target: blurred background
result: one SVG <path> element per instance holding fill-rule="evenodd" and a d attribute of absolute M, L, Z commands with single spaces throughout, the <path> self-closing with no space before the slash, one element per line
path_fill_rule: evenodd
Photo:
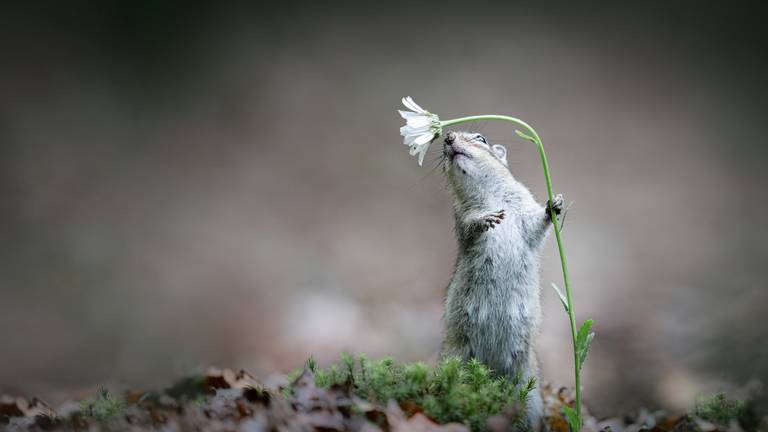
<path fill-rule="evenodd" d="M 611 415 L 640 407 L 686 409 L 700 392 L 739 389 L 768 377 L 767 283 L 768 231 L 765 227 L 768 142 L 768 34 L 762 2 L 461 2 L 164 2 L 138 1 L 79 1 L 4 5 L 0 24 L 0 392 L 42 397 L 55 402 L 106 383 L 157 388 L 200 366 L 243 367 L 261 376 L 298 368 L 310 353 L 326 364 L 344 350 L 407 360 L 435 360 L 441 337 L 441 303 L 455 257 L 450 196 L 436 163 L 437 145 L 421 169 L 400 142 L 399 98 L 407 95 L 444 118 L 483 113 L 513 114 L 534 124 L 547 146 L 556 190 L 574 202 L 564 230 L 579 319 L 595 318 L 597 335 L 585 369 L 585 398 L 597 415 Z M 562 281 L 553 240 L 544 253 L 544 320 L 539 347 L 544 379 L 561 386 L 573 384 L 567 319 L 548 283 Z M 504 124 L 465 125 L 508 147 L 511 171 L 543 200 L 544 184 L 537 152 Z"/>

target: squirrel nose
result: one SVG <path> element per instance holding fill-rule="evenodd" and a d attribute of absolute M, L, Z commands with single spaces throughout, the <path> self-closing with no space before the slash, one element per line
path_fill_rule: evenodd
<path fill-rule="evenodd" d="M 448 132 L 445 136 L 444 142 L 447 144 L 452 144 L 456 139 L 456 133 L 451 131 L 452 132 Z"/>

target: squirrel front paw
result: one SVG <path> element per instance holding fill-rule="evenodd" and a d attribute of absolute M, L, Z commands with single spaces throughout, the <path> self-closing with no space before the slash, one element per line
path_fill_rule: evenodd
<path fill-rule="evenodd" d="M 557 194 L 553 199 L 551 203 L 548 202 L 547 210 L 551 207 L 554 212 L 556 215 L 560 215 L 562 213 L 564 205 L 564 200 L 562 194 Z"/>
<path fill-rule="evenodd" d="M 496 212 L 488 214 L 482 218 L 482 231 L 484 232 L 489 230 L 495 228 L 496 225 L 500 224 L 505 217 L 505 210 L 503 209 Z"/>

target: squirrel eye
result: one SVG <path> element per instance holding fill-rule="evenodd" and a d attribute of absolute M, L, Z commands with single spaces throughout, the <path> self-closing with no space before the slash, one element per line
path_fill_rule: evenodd
<path fill-rule="evenodd" d="M 478 133 L 475 137 L 475 141 L 476 140 L 482 143 L 487 145 L 488 143 L 486 139 L 483 135 L 479 134 Z"/>

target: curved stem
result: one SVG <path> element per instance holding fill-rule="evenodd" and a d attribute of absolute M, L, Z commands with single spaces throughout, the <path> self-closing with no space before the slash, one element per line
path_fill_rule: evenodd
<path fill-rule="evenodd" d="M 513 117 L 501 115 L 478 115 L 476 116 L 471 116 L 454 119 L 445 121 L 441 121 L 441 127 L 445 127 L 461 123 L 485 120 L 502 120 L 509 121 L 523 127 L 540 143 L 541 141 L 538 135 L 534 129 L 524 121 Z"/>
<path fill-rule="evenodd" d="M 581 396 L 579 355 L 577 349 L 577 331 L 571 290 L 569 280 L 568 267 L 558 221 L 554 209 L 550 206 L 554 198 L 551 177 L 548 162 L 542 141 L 536 131 L 524 121 L 513 117 L 500 115 L 478 115 L 459 118 L 445 121 L 441 121 L 441 127 L 445 127 L 466 122 L 485 120 L 502 120 L 511 122 L 525 129 L 526 133 L 516 132 L 522 137 L 531 141 L 536 145 L 540 155 L 544 173 L 548 198 L 549 210 L 556 238 L 563 276 L 568 313 L 573 346 L 575 389 L 575 411 L 581 420 Z"/>

